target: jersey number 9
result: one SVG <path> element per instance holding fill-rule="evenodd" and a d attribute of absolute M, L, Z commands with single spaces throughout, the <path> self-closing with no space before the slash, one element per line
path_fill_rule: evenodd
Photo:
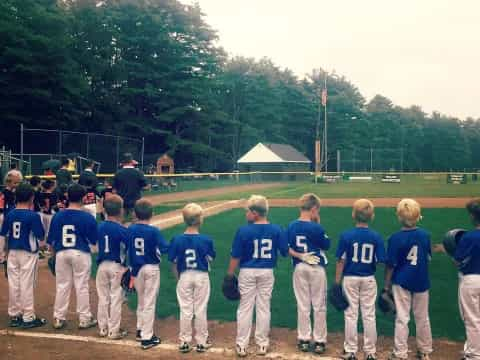
<path fill-rule="evenodd" d="M 142 238 L 135 238 L 134 241 L 134 245 L 136 252 L 135 252 L 137 256 L 144 256 L 145 253 L 144 248 L 144 239 Z"/>

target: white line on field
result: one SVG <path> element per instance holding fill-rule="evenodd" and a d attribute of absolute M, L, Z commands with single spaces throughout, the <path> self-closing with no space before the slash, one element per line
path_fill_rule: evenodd
<path fill-rule="evenodd" d="M 69 341 L 86 342 L 100 344 L 124 346 L 132 347 L 140 349 L 140 343 L 132 340 L 111 340 L 104 338 L 89 336 L 84 336 L 36 332 L 12 330 L 8 329 L 0 329 L 0 336 L 14 336 L 32 338 L 51 339 Z M 325 357 L 313 355 L 288 354 L 272 352 L 266 354 L 263 358 L 276 359 L 306 360 L 311 359 L 334 360 L 339 358 Z M 226 348 L 213 347 L 208 350 L 209 353 L 234 356 L 234 350 Z M 161 344 L 149 350 L 149 352 L 162 350 L 167 351 L 178 351 L 178 346 L 173 344 Z"/>
<path fill-rule="evenodd" d="M 151 223 L 153 225 L 161 225 L 162 223 L 166 223 L 176 219 L 184 221 L 183 220 L 183 216 L 181 215 L 177 215 L 172 217 L 165 219 L 158 220 Z M 233 200 L 222 203 L 210 206 L 203 209 L 205 213 L 210 210 L 224 206 L 228 204 L 235 204 L 239 202 L 239 200 Z"/>

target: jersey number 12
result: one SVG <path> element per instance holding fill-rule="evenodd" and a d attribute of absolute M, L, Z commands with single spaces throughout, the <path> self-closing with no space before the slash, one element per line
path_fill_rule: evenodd
<path fill-rule="evenodd" d="M 256 259 L 270 259 L 272 258 L 271 254 L 272 248 L 272 240 L 270 239 L 260 239 L 262 240 L 255 239 L 254 242 L 254 249 L 253 258 Z"/>

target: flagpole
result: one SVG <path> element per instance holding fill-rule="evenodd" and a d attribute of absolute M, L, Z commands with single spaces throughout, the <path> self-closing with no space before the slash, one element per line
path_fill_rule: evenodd
<path fill-rule="evenodd" d="M 325 72 L 324 86 L 324 90 L 326 95 L 324 103 L 324 143 L 325 163 L 325 172 L 328 172 L 328 132 L 327 111 L 327 96 L 328 98 L 327 91 L 327 72 Z"/>

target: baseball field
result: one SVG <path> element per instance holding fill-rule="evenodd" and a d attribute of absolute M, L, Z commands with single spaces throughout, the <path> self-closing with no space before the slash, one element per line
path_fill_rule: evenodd
<path fill-rule="evenodd" d="M 231 243 L 237 227 L 245 223 L 242 201 L 234 202 L 230 200 L 245 198 L 253 193 L 265 194 L 271 201 L 270 221 L 285 226 L 297 217 L 296 200 L 303 193 L 314 192 L 324 200 L 320 214 L 322 223 L 332 241 L 332 246 L 328 254 L 329 264 L 327 271 L 329 283 L 333 281 L 335 266 L 334 254 L 339 234 L 353 225 L 350 206 L 354 198 L 363 197 L 371 198 L 376 206 L 375 219 L 371 226 L 386 238 L 399 229 L 395 214 L 394 207 L 399 198 L 407 196 L 417 198 L 422 206 L 423 218 L 420 225 L 432 234 L 433 256 L 430 269 L 432 283 L 430 303 L 430 313 L 435 351 L 433 359 L 450 359 L 458 357 L 464 338 L 464 328 L 458 312 L 457 295 L 457 272 L 451 260 L 442 250 L 440 245 L 444 233 L 451 228 L 470 226 L 467 214 L 463 208 L 466 201 L 477 194 L 480 186 L 475 183 L 463 185 L 454 185 L 443 183 L 424 183 L 415 181 L 397 184 L 363 183 L 315 184 L 307 182 L 246 184 L 231 186 L 209 187 L 196 186 L 191 191 L 159 192 L 147 194 L 156 206 L 156 216 L 153 223 L 158 224 L 167 240 L 183 230 L 178 210 L 186 203 L 195 199 L 210 210 L 201 231 L 213 237 L 217 253 L 210 276 L 212 287 L 208 313 L 210 324 L 210 333 L 216 349 L 206 355 L 191 354 L 181 357 L 175 350 L 178 328 L 178 308 L 175 290 L 176 283 L 165 258 L 161 265 L 161 284 L 157 307 L 156 333 L 167 343 L 153 352 L 171 358 L 191 358 L 202 356 L 214 359 L 218 356 L 224 358 L 235 357 L 232 351 L 234 342 L 236 303 L 225 300 L 221 292 L 221 284 L 227 268 Z M 272 302 L 272 355 L 281 358 L 310 358 L 295 351 L 296 333 L 296 306 L 292 286 L 292 266 L 289 259 L 281 258 L 275 273 L 275 283 Z M 100 358 L 103 351 L 123 353 L 133 357 L 146 354 L 135 347 L 133 338 L 113 344 L 99 343 L 94 330 L 79 332 L 74 325 L 75 311 L 73 304 L 69 315 L 71 322 L 63 334 L 54 333 L 50 327 L 42 328 L 39 337 L 25 343 L 23 347 L 30 354 L 36 351 L 32 346 L 41 346 L 49 358 L 63 358 L 66 352 L 59 353 L 54 350 L 62 342 L 64 350 L 71 347 L 73 353 L 79 341 L 89 341 L 94 354 Z M 55 281 L 47 271 L 45 264 L 41 264 L 37 294 L 40 315 L 51 318 Z M 343 315 L 329 306 L 327 313 L 329 334 L 327 356 L 335 358 L 341 353 L 343 340 Z M 381 358 L 391 350 L 394 324 L 394 318 L 377 312 L 378 340 L 378 354 Z M 123 311 L 123 326 L 133 334 L 135 328 L 135 317 L 136 295 L 131 295 Z M 10 336 L 1 347 L 24 341 L 22 337 Z M 23 358 L 16 346 L 9 348 L 13 359 Z M 383 265 L 377 268 L 377 279 L 380 287 L 383 282 Z M 96 297 L 93 278 L 91 284 L 92 304 L 96 307 Z M 8 295 L 4 292 L 0 296 L 0 302 L 5 309 Z M 6 327 L 7 321 L 4 313 L 0 322 Z M 67 340 L 66 336 L 81 336 Z M 416 333 L 411 325 L 411 336 Z M 164 220 L 170 220 L 167 226 Z"/>

